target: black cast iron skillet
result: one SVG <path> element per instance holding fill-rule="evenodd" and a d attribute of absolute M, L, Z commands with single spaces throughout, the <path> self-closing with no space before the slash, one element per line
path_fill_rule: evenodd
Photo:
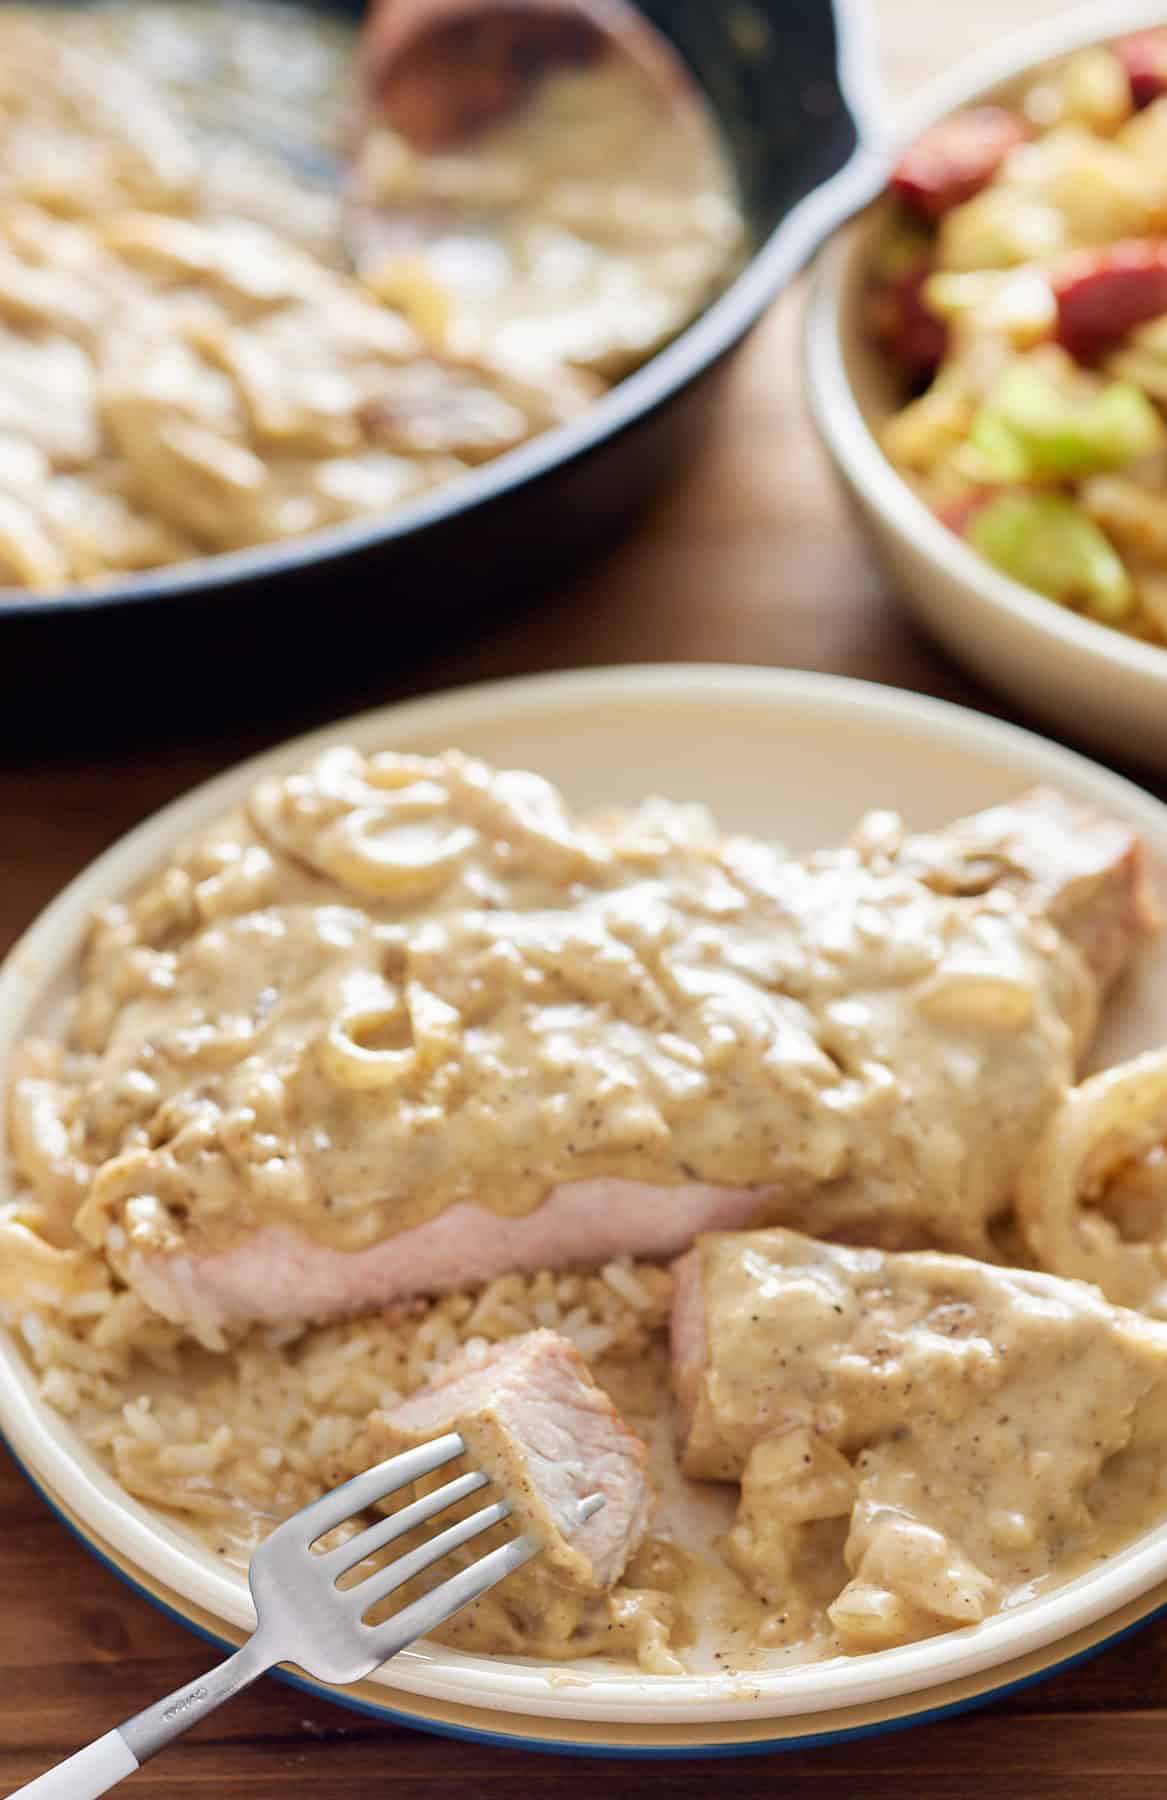
<path fill-rule="evenodd" d="M 551 431 L 457 484 L 392 513 L 286 543 L 218 556 L 128 579 L 122 584 L 35 598 L 0 590 L 0 742 L 10 745 L 131 741 L 162 733 L 203 734 L 232 719 L 292 720 L 334 695 L 391 684 L 419 656 L 451 645 L 482 623 L 545 594 L 616 542 L 699 437 L 729 356 L 806 259 L 837 226 L 878 191 L 886 173 L 875 120 L 873 58 L 858 0 L 639 0 L 643 10 L 685 57 L 711 100 L 733 158 L 755 249 L 749 264 L 724 295 L 674 342 L 569 425 Z M 312 0 L 314 4 L 357 17 L 361 0 Z"/>

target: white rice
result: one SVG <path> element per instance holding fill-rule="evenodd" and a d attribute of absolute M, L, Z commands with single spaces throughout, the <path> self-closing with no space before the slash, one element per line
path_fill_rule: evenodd
<path fill-rule="evenodd" d="M 222 1354 L 200 1349 L 118 1284 L 96 1256 L 79 1291 L 9 1308 L 4 1321 L 15 1328 L 37 1373 L 43 1400 L 67 1417 L 134 1496 L 187 1517 L 224 1556 L 242 1562 L 262 1533 L 336 1479 L 337 1466 L 373 1411 L 389 1409 L 431 1379 L 459 1351 L 478 1359 L 495 1343 L 537 1327 L 557 1330 L 574 1342 L 602 1380 L 642 1363 L 650 1345 L 662 1339 L 672 1280 L 664 1267 L 613 1260 L 598 1274 L 540 1272 L 502 1277 L 478 1291 L 390 1309 L 380 1315 L 307 1329 L 256 1329 Z"/>

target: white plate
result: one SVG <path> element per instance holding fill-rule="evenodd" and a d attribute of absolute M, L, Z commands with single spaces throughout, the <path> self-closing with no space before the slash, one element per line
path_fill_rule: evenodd
<path fill-rule="evenodd" d="M 222 812 L 261 775 L 300 764 L 316 744 L 335 739 L 432 751 L 454 744 L 499 762 L 533 767 L 557 781 L 577 805 L 634 800 L 651 793 L 709 803 L 723 823 L 808 848 L 841 840 L 865 806 L 895 806 L 920 828 L 1006 798 L 1034 781 L 1053 782 L 1131 821 L 1167 865 L 1167 809 L 1128 783 L 1029 734 L 940 703 L 841 679 L 788 672 L 696 666 L 591 671 L 474 688 L 363 716 L 273 751 L 199 789 L 141 826 L 91 866 L 43 913 L 0 970 L 0 1066 L 17 1041 L 51 1012 L 73 980 L 77 950 L 90 909 L 140 880 L 193 828 Z M 1027 1678 L 1167 1602 L 1167 1523 L 1075 1582 L 979 1626 L 872 1656 L 752 1676 L 657 1677 L 578 1664 L 562 1670 L 429 1648 L 411 1650 L 355 1692 L 357 1703 L 434 1728 L 621 1751 L 790 1742 L 932 1712 Z M 0 1336 L 0 1422 L 25 1467 L 87 1540 L 141 1587 L 192 1623 L 226 1640 L 248 1628 L 253 1617 L 245 1583 L 175 1526 L 127 1495 L 39 1397 L 15 1342 Z M 1160 1042 L 1167 1013 L 1167 942 L 1151 950 L 1107 1025 L 1099 1053 L 1110 1060 Z"/>
<path fill-rule="evenodd" d="M 997 571 L 934 517 L 885 458 L 873 433 L 899 403 L 886 361 L 863 327 L 864 289 L 880 215 L 878 207 L 830 245 L 821 258 L 806 316 L 805 365 L 809 396 L 818 427 L 907 603 L 931 634 L 991 683 L 1070 736 L 1108 749 L 1127 760 L 1154 761 L 1167 767 L 1167 649 L 1137 641 L 1068 610 Z M 923 91 L 903 122 L 902 141 L 909 142 L 929 125 L 965 105 L 1008 96 L 1026 72 L 1078 46 L 1165 20 L 1163 0 L 1107 0 L 1028 30 L 964 64 Z"/>

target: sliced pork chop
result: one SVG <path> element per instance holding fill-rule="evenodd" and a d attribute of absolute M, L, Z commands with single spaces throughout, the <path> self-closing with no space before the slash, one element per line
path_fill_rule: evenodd
<path fill-rule="evenodd" d="M 75 1043 L 13 1086 L 14 1143 L 48 1214 L 60 1219 L 62 1169 L 77 1189 L 77 1228 L 153 1308 L 212 1345 L 248 1322 L 308 1322 L 485 1281 L 502 1271 L 598 1264 L 610 1255 L 671 1256 L 704 1231 L 777 1221 L 849 1240 L 989 1253 L 989 1226 L 1009 1208 L 1018 1164 L 1076 1073 L 1104 985 L 1151 926 L 1136 836 L 1048 793 L 914 840 L 881 814 L 849 848 L 795 860 L 673 808 L 580 825 L 546 784 L 450 754 L 432 759 L 333 751 L 302 774 L 260 788 L 246 807 L 184 848 L 151 886 L 103 918 L 89 952 Z"/>
<path fill-rule="evenodd" d="M 742 1505 L 728 1548 L 730 1559 L 765 1604 L 797 1613 L 823 1607 L 844 1649 L 873 1648 L 979 1620 L 1034 1584 L 1103 1554 L 1159 1517 L 1167 1419 L 1167 1327 L 1110 1304 L 1086 1284 L 936 1253 L 895 1254 L 819 1243 L 783 1229 L 707 1236 L 678 1265 L 672 1326 L 674 1383 L 681 1410 L 682 1467 L 696 1478 L 742 1481 Z M 1122 1478 L 1108 1483 L 1108 1467 L 1121 1455 Z"/>
<path fill-rule="evenodd" d="M 220 1252 L 134 1258 L 127 1266 L 135 1287 L 146 1303 L 165 1317 L 188 1324 L 195 1335 L 213 1347 L 221 1344 L 223 1327 L 259 1319 L 276 1323 L 373 1311 L 398 1298 L 463 1291 L 509 1273 L 532 1273 L 544 1268 L 596 1267 L 629 1251 L 641 1259 L 669 1259 L 687 1248 L 701 1231 L 736 1229 L 753 1221 L 766 1202 L 765 1192 L 688 1183 L 672 1187 L 605 1179 L 556 1187 L 536 1212 L 513 1219 L 470 1203 L 457 1203 L 434 1219 L 356 1254 L 314 1243 L 282 1226 L 268 1227 Z"/>
<path fill-rule="evenodd" d="M 594 1380 L 572 1342 L 550 1330 L 537 1330 L 492 1346 L 476 1359 L 461 1356 L 444 1368 L 432 1384 L 391 1410 L 372 1415 L 356 1456 L 365 1466 L 447 1432 L 458 1431 L 466 1441 L 468 1462 L 490 1475 L 513 1505 L 516 1529 L 529 1532 L 544 1546 L 543 1560 L 571 1579 L 602 1588 L 613 1587 L 646 1534 L 652 1502 L 645 1447 Z M 577 1530 L 573 1512 L 579 1501 L 596 1492 L 604 1494 L 605 1506 Z"/>
<path fill-rule="evenodd" d="M 373 1414 L 339 1473 L 347 1474 L 452 1430 L 461 1433 L 467 1447 L 465 1465 L 483 1470 L 513 1506 L 505 1532 L 528 1531 L 543 1547 L 541 1554 L 444 1630 L 443 1637 L 464 1647 L 570 1657 L 644 1645 L 645 1637 L 666 1640 L 674 1611 L 664 1597 L 631 1590 L 612 1593 L 646 1533 L 653 1502 L 645 1445 L 622 1419 L 570 1341 L 549 1330 L 538 1330 L 496 1345 L 474 1358 L 464 1353 L 444 1368 L 430 1385 L 391 1410 Z M 579 1529 L 573 1524 L 576 1503 L 595 1492 L 603 1493 L 606 1505 Z M 430 1489 L 452 1478 L 464 1466 L 461 1458 L 424 1484 Z M 466 1554 L 481 1555 L 491 1540 L 482 1539 Z M 465 1511 L 484 1503 L 476 1495 Z"/>

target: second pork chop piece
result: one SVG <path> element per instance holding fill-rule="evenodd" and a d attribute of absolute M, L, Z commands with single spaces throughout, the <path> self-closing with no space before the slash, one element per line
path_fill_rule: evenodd
<path fill-rule="evenodd" d="M 936 1253 L 895 1254 L 823 1244 L 783 1230 L 705 1236 L 678 1266 L 672 1327 L 674 1378 L 682 1419 L 682 1466 L 696 1478 L 742 1481 L 742 1504 L 727 1547 L 731 1561 L 767 1606 L 810 1623 L 824 1609 L 842 1648 L 860 1651 L 979 1621 L 1049 1577 L 1069 1573 L 1162 1516 L 1167 1425 L 1167 1327 L 1110 1304 L 1086 1284 Z"/>
<path fill-rule="evenodd" d="M 443 1641 L 497 1653 L 541 1654 L 557 1658 L 621 1651 L 658 1656 L 664 1650 L 673 1608 L 665 1596 L 617 1589 L 617 1583 L 647 1530 L 653 1499 L 645 1445 L 624 1422 L 571 1343 L 550 1330 L 537 1330 L 452 1361 L 427 1387 L 391 1410 L 374 1414 L 338 1473 L 343 1476 L 450 1431 L 459 1431 L 468 1447 L 464 1465 L 484 1471 L 512 1503 L 514 1532 L 527 1532 L 544 1547 L 539 1556 L 442 1628 Z M 606 1505 L 580 1528 L 574 1522 L 579 1501 L 599 1491 Z M 426 1482 L 427 1489 L 440 1486 L 461 1470 L 461 1459 Z M 480 1556 L 494 1539 L 475 1540 L 465 1559 Z M 484 1502 L 478 1495 L 463 1510 L 473 1510 Z"/>
<path fill-rule="evenodd" d="M 1009 1207 L 1019 1163 L 1074 1075 L 1106 982 L 1149 927 L 1135 835 L 1049 792 L 916 841 L 882 814 L 852 847 L 795 859 L 674 807 L 579 823 L 547 783 L 452 754 L 430 759 L 335 750 L 298 775 L 260 785 L 245 806 L 183 848 L 153 883 L 102 917 L 90 946 L 72 1044 L 31 1054 L 13 1086 L 13 1140 L 56 1242 L 76 1225 L 153 1308 L 215 1345 L 235 1325 L 319 1319 L 485 1281 L 502 1272 L 676 1254 L 702 1230 L 782 1220 L 814 1232 L 901 1247 L 930 1243 L 986 1255 L 991 1223 Z"/>
<path fill-rule="evenodd" d="M 974 814 L 938 832 L 907 837 L 896 849 L 897 866 L 913 871 L 936 890 L 968 895 L 994 888 L 1013 891 L 1046 916 L 1081 950 L 1104 991 L 1128 965 L 1132 945 L 1162 920 L 1139 841 L 1124 823 L 1055 790 L 1036 787 L 1009 803 Z"/>

